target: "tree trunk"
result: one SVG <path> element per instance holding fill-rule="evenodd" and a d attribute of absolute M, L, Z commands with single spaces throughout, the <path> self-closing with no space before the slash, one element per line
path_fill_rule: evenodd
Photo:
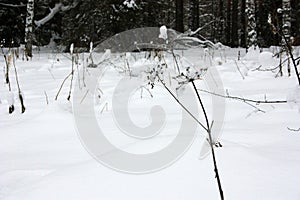
<path fill-rule="evenodd" d="M 282 0 L 282 25 L 283 23 L 282 27 L 283 33 L 285 38 L 287 38 L 289 42 L 291 35 L 291 7 L 290 0 Z"/>
<path fill-rule="evenodd" d="M 183 11 L 184 9 L 183 4 L 183 0 L 176 0 L 176 25 L 175 29 L 180 32 L 184 32 L 184 25 L 183 21 L 184 15 Z"/>
<path fill-rule="evenodd" d="M 247 16 L 247 48 L 248 48 L 253 45 L 254 45 L 255 48 L 257 45 L 257 35 L 256 28 L 255 11 L 255 4 L 254 0 L 246 0 Z"/>
<path fill-rule="evenodd" d="M 231 0 L 227 0 L 227 8 L 226 13 L 227 11 L 226 24 L 226 43 L 229 44 L 230 44 L 231 38 L 231 27 L 232 23 L 231 14 Z"/>
<path fill-rule="evenodd" d="M 232 18 L 231 35 L 231 46 L 234 47 L 238 47 L 239 43 L 238 34 L 238 0 L 232 0 Z"/>
<path fill-rule="evenodd" d="M 246 0 L 242 0 L 241 5 L 241 20 L 240 25 L 241 23 L 241 32 L 240 43 L 241 47 L 246 47 L 246 16 L 245 18 L 246 14 Z"/>
<path fill-rule="evenodd" d="M 196 30 L 198 29 L 200 25 L 199 20 L 199 0 L 192 0 L 192 30 Z"/>
<path fill-rule="evenodd" d="M 27 12 L 25 28 L 25 49 L 27 57 L 32 57 L 32 38 L 33 40 L 32 34 L 33 26 L 34 8 L 34 0 L 28 0 L 27 7 Z"/>
<path fill-rule="evenodd" d="M 224 4 L 223 0 L 219 0 L 218 15 L 217 35 L 218 35 L 217 37 L 218 41 L 223 42 L 224 40 L 223 32 L 224 30 L 223 31 L 224 25 Z"/>

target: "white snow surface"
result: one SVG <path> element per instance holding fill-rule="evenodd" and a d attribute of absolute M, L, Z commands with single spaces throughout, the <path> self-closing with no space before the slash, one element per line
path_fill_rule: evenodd
<path fill-rule="evenodd" d="M 183 200 L 204 199 L 209 200 L 220 199 L 212 163 L 211 155 L 202 161 L 198 159 L 203 141 L 203 130 L 199 129 L 199 135 L 184 156 L 171 166 L 155 173 L 140 175 L 133 175 L 117 172 L 102 165 L 92 158 L 82 145 L 76 130 L 72 113 L 72 104 L 66 100 L 70 81 L 66 82 L 58 101 L 53 101 L 62 81 L 71 72 L 71 58 L 69 54 L 54 53 L 45 50 L 35 54 L 32 61 L 16 60 L 21 90 L 26 96 L 25 104 L 26 110 L 25 114 L 20 114 L 20 106 L 18 101 L 14 102 L 16 110 L 12 115 L 7 114 L 11 99 L 6 99 L 7 87 L 2 80 L 0 87 L 0 168 L 0 200 L 7 200 L 77 200 L 92 199 L 117 200 L 123 199 L 138 200 Z M 259 111 L 243 102 L 227 99 L 226 104 L 226 116 L 220 141 L 223 147 L 215 149 L 225 200 L 300 200 L 300 169 L 300 132 L 290 131 L 289 128 L 297 130 L 300 126 L 300 114 L 297 108 L 292 108 L 287 104 L 271 104 L 255 105 L 263 111 Z M 154 103 L 164 106 L 169 119 L 161 136 L 157 136 L 153 141 L 132 141 L 113 135 L 119 131 L 111 118 L 111 100 L 108 98 L 117 82 L 122 76 L 112 67 L 107 69 L 99 85 L 104 95 L 96 106 L 98 120 L 103 121 L 103 128 L 109 137 L 129 152 L 157 150 L 167 144 L 173 139 L 180 122 L 176 113 L 180 108 L 162 87 L 153 91 L 154 97 L 150 98 L 147 92 L 143 93 L 144 98 L 133 98 L 134 103 L 130 104 L 132 120 L 141 125 L 149 123 L 148 111 Z M 242 78 L 235 64 L 251 69 L 257 68 L 261 61 L 258 51 L 253 51 L 240 61 L 237 61 L 236 49 L 227 49 L 226 61 L 215 53 L 215 59 L 221 61 L 216 64 L 225 88 L 230 95 L 252 99 L 285 100 L 288 95 L 299 103 L 299 87 L 295 88 L 297 81 L 294 75 L 275 78 L 274 73 L 249 70 L 246 77 Z M 211 112 L 210 94 L 200 92 L 205 104 L 208 108 L 208 116 Z M 112 55 L 108 50 L 105 55 L 93 54 L 100 59 L 109 59 Z M 140 62 L 147 65 L 147 61 L 136 61 L 134 67 L 135 73 L 139 73 L 138 67 Z M 13 72 L 11 74 L 13 92 L 17 91 Z M 196 82 L 198 88 L 206 89 L 205 84 L 200 80 Z M 79 63 L 83 66 L 87 55 L 80 55 Z M 0 66 L 4 65 L 3 57 L 0 57 Z M 3 73 L 0 73 L 0 79 L 4 80 Z M 105 104 L 107 108 L 100 113 Z"/>

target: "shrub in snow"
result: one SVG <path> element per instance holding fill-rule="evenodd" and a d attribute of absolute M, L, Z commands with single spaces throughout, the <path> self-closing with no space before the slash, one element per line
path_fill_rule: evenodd
<path fill-rule="evenodd" d="M 293 108 L 294 106 L 298 107 L 298 111 L 300 112 L 300 86 L 298 86 L 296 87 L 288 93 L 287 100 L 288 104 Z"/>

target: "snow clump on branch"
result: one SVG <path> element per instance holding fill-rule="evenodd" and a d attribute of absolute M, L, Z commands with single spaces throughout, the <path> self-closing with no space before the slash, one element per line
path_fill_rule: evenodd
<path fill-rule="evenodd" d="M 125 0 L 123 3 L 123 5 L 127 6 L 127 8 L 137 8 L 137 6 L 134 0 Z"/>

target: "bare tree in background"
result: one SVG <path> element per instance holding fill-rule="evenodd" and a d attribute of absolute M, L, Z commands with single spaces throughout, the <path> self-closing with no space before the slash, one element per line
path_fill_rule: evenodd
<path fill-rule="evenodd" d="M 284 35 L 283 36 L 289 40 L 290 40 L 291 35 L 290 31 L 291 33 L 291 5 L 290 0 L 282 0 L 282 24 L 283 22 L 282 30 Z"/>
<path fill-rule="evenodd" d="M 33 26 L 34 8 L 34 0 L 28 0 L 27 7 L 27 12 L 25 28 L 25 50 L 26 56 L 31 58 L 32 56 L 32 41 L 33 37 L 32 34 L 33 30 Z"/>
<path fill-rule="evenodd" d="M 257 45 L 257 36 L 256 27 L 255 10 L 255 1 L 253 0 L 246 0 L 246 5 L 247 23 L 247 48 L 248 48 L 253 45 L 256 47 Z"/>

